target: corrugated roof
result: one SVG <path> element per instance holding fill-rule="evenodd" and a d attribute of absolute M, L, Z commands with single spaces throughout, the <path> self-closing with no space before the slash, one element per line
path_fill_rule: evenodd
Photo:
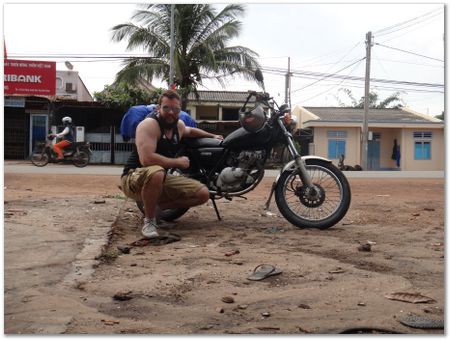
<path fill-rule="evenodd" d="M 232 91 L 198 91 L 199 97 L 199 101 L 204 102 L 217 102 L 221 103 L 226 102 L 240 103 L 244 103 L 248 95 L 248 92 Z M 192 92 L 188 95 L 188 100 L 193 102 L 197 100 L 194 93 Z M 254 96 L 252 99 L 254 100 Z"/>
<path fill-rule="evenodd" d="M 428 118 L 424 115 L 415 114 L 406 110 L 389 108 L 387 109 L 369 109 L 368 122 L 371 123 L 403 123 L 410 124 L 414 123 L 425 124 L 443 124 L 432 117 Z M 364 109 L 349 107 L 303 107 L 307 110 L 319 117 L 321 122 L 362 122 L 364 115 Z"/>

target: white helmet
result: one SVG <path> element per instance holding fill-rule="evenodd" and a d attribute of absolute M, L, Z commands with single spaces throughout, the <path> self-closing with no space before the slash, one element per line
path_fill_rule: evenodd
<path fill-rule="evenodd" d="M 63 116 L 62 121 L 65 125 L 65 123 L 72 123 L 72 121 L 71 117 L 65 116 L 67 117 L 64 117 Z"/>
<path fill-rule="evenodd" d="M 243 128 L 249 132 L 255 133 L 259 131 L 263 128 L 266 121 L 266 116 L 263 107 L 260 105 L 256 105 L 252 110 L 248 111 L 239 111 L 239 119 L 241 124 Z"/>

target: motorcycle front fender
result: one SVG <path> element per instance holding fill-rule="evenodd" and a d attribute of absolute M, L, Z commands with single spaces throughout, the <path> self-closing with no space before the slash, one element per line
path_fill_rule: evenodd
<path fill-rule="evenodd" d="M 284 165 L 284 166 L 280 172 L 277 176 L 275 180 L 275 183 L 277 183 L 280 176 L 284 171 L 291 171 L 295 169 L 296 168 L 295 161 L 296 160 L 291 160 L 291 161 Z M 326 158 L 318 156 L 312 155 L 306 155 L 308 156 L 303 156 L 300 158 L 304 161 L 312 159 L 315 159 L 324 161 L 328 163 L 331 163 L 332 161 Z"/>

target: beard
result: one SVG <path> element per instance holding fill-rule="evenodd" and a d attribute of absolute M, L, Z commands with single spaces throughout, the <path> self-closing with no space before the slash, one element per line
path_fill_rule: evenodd
<path fill-rule="evenodd" d="M 168 121 L 160 115 L 159 117 L 160 123 L 162 127 L 162 128 L 167 129 L 172 129 L 176 127 L 178 122 L 179 118 L 174 119 L 173 123 Z"/>

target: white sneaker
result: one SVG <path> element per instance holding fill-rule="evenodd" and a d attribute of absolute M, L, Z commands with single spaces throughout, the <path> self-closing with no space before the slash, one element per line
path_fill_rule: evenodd
<path fill-rule="evenodd" d="M 159 237 L 159 232 L 158 234 L 157 226 L 152 223 L 145 223 L 143 227 L 141 232 L 144 237 L 147 238 L 154 238 Z"/>

